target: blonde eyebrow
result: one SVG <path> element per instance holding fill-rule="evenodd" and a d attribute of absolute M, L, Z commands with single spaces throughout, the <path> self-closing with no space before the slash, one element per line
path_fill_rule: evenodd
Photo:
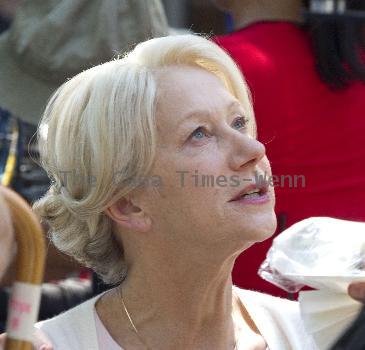
<path fill-rule="evenodd" d="M 178 124 L 177 127 L 178 128 L 183 124 L 191 120 L 203 120 L 207 118 L 207 117 L 211 115 L 211 113 L 205 110 L 201 110 L 197 109 L 187 113 L 186 114 Z M 226 106 L 226 110 L 229 111 L 233 109 L 238 107 L 244 111 L 244 110 L 241 104 L 236 100 L 234 100 Z"/>

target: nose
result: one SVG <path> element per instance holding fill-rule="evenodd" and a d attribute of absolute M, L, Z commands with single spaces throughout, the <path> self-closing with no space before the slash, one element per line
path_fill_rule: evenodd
<path fill-rule="evenodd" d="M 230 166 L 233 170 L 237 171 L 243 168 L 254 168 L 266 154 L 266 150 L 264 145 L 256 139 L 250 135 L 246 134 L 238 134 L 232 135 L 231 144 L 231 151 L 229 159 Z"/>

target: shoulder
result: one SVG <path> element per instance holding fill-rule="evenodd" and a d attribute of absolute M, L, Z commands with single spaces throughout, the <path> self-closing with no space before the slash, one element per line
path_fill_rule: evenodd
<path fill-rule="evenodd" d="M 275 313 L 278 309 L 281 313 L 285 313 L 287 316 L 300 317 L 299 313 L 300 311 L 298 302 L 289 300 L 288 299 L 272 296 L 268 294 L 255 291 L 242 289 L 234 286 L 236 294 L 240 297 L 242 302 L 246 305 L 246 303 L 251 305 L 265 310 L 270 313 Z"/>
<path fill-rule="evenodd" d="M 313 350 L 317 348 L 312 337 L 305 329 L 301 316 L 298 302 L 253 291 L 234 287 L 236 295 L 238 296 L 256 325 L 267 342 L 270 348 L 290 349 Z"/>
<path fill-rule="evenodd" d="M 71 350 L 85 348 L 92 350 L 97 350 L 97 341 L 95 324 L 94 313 L 93 313 L 95 304 L 101 295 L 99 295 L 53 318 L 40 322 L 35 325 L 49 340 L 52 344 L 55 350 L 67 349 Z"/>

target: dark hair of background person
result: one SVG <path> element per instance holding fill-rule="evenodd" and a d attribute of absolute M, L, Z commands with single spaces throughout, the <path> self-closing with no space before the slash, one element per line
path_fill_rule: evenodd
<path fill-rule="evenodd" d="M 310 0 L 303 0 L 304 5 L 307 10 L 305 15 L 306 19 L 306 28 L 311 38 L 313 48 L 315 53 L 317 69 L 323 81 L 333 88 L 338 89 L 344 88 L 354 81 L 361 81 L 365 83 L 365 16 L 361 16 L 333 15 L 320 15 L 311 13 L 308 9 Z M 365 0 L 346 0 L 346 9 L 350 11 L 365 11 Z"/>

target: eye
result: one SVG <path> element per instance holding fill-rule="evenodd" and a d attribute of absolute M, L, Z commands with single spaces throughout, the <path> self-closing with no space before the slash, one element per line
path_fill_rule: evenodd
<path fill-rule="evenodd" d="M 239 116 L 241 117 L 236 118 L 233 123 L 232 126 L 237 129 L 241 129 L 246 128 L 247 125 L 249 120 L 247 117 L 243 117 Z"/>
<path fill-rule="evenodd" d="M 207 132 L 205 131 L 203 127 L 199 127 L 191 134 L 190 138 L 193 139 L 198 140 L 202 140 L 206 135 L 207 137 Z"/>

